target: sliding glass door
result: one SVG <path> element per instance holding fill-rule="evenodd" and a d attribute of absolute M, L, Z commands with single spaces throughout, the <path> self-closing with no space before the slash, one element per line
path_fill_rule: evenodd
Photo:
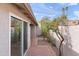
<path fill-rule="evenodd" d="M 23 52 L 24 54 L 27 49 L 27 23 L 26 22 L 22 23 L 24 24 L 23 30 L 24 28 L 24 33 L 23 38 L 24 36 L 23 43 Z"/>
<path fill-rule="evenodd" d="M 28 30 L 27 24 L 28 23 L 24 22 L 17 18 L 13 17 L 11 17 L 11 55 L 14 56 L 19 56 L 24 55 L 24 54 L 27 49 L 28 46 L 27 43 L 28 45 L 27 40 L 27 35 L 28 37 L 27 32 L 28 31 L 27 28 Z"/>
<path fill-rule="evenodd" d="M 22 49 L 21 51 L 22 47 L 22 42 L 21 44 L 22 38 L 21 40 L 22 36 L 22 21 L 14 17 L 11 17 L 11 55 L 14 56 L 18 56 L 22 55 L 22 51 L 21 53 Z"/>

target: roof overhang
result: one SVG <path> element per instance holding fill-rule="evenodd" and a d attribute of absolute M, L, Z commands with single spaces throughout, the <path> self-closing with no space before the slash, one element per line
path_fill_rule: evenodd
<path fill-rule="evenodd" d="M 31 6 L 27 3 L 16 3 L 12 4 L 14 5 L 26 16 L 31 20 L 31 24 L 35 25 L 39 25 L 38 24 L 34 15 L 32 11 Z"/>

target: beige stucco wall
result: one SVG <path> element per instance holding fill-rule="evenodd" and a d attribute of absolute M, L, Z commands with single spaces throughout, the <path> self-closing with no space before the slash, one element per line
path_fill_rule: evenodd
<path fill-rule="evenodd" d="M 10 18 L 11 13 L 19 17 L 19 18 L 23 18 L 21 20 L 28 22 L 28 48 L 30 45 L 30 40 L 31 42 L 30 37 L 30 21 L 25 15 L 20 12 L 17 8 L 10 4 L 0 4 L 0 57 L 1 55 L 5 56 L 10 55 L 10 47 L 11 49 L 10 44 L 10 36 L 11 38 L 10 33 L 10 22 L 8 21 L 12 20 Z"/>
<path fill-rule="evenodd" d="M 9 14 L 5 12 L 0 11 L 0 56 L 6 55 L 5 56 L 9 55 Z"/>
<path fill-rule="evenodd" d="M 66 43 L 66 44 L 63 45 L 63 55 L 78 56 L 79 56 L 79 25 L 75 25 L 77 26 L 69 26 L 69 34 L 67 35 L 69 38 Z M 66 37 L 65 39 L 67 39 Z"/>
<path fill-rule="evenodd" d="M 24 21 L 25 20 L 26 22 L 26 20 L 30 21 L 22 12 L 13 5 L 11 4 L 0 4 L 0 11 L 4 11 L 7 12 L 12 13 L 20 17 L 21 19 L 22 17 Z"/>
<path fill-rule="evenodd" d="M 63 35 L 64 39 L 64 41 L 62 45 L 62 55 L 65 56 L 79 56 L 79 25 L 75 25 L 77 26 L 71 26 L 65 27 L 64 25 L 62 29 L 61 26 L 59 27 L 60 31 Z M 55 33 L 54 37 L 56 40 L 56 45 L 58 49 L 59 47 L 60 41 L 56 35 Z M 61 30 L 65 30 L 66 31 L 61 31 Z"/>
<path fill-rule="evenodd" d="M 32 25 L 30 25 L 31 27 L 31 31 L 30 29 L 31 35 L 30 39 L 31 38 L 32 39 L 31 44 L 32 45 L 36 45 L 37 44 L 36 39 L 36 26 Z"/>

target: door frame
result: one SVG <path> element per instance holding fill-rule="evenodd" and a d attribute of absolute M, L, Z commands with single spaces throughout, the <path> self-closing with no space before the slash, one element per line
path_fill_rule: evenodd
<path fill-rule="evenodd" d="M 24 48 L 23 50 L 24 46 L 23 48 L 24 41 L 23 43 L 24 38 L 23 40 L 23 36 L 24 32 L 23 34 L 24 30 L 24 26 L 23 24 L 25 21 L 28 25 L 30 22 L 29 22 L 26 20 L 25 20 L 22 18 L 18 16 L 11 12 L 9 12 L 9 56 L 11 56 L 11 18 L 12 16 L 16 18 L 21 20 L 22 22 L 22 32 L 21 36 L 22 34 L 21 41 L 21 48 L 22 46 L 21 51 L 21 55 L 23 56 L 27 53 L 25 52 L 29 50 L 28 49 L 28 44 L 27 46 L 27 50 L 24 52 L 26 53 L 23 53 Z M 28 43 L 28 38 L 27 39 L 27 45 Z M 28 36 L 28 32 L 27 35 Z M 27 30 L 28 30 L 28 29 L 27 28 Z"/>

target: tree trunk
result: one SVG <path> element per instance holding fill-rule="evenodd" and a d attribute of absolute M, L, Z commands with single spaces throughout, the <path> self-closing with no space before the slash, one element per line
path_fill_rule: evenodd
<path fill-rule="evenodd" d="M 57 37 L 61 40 L 60 36 L 59 38 L 57 31 L 56 33 Z"/>
<path fill-rule="evenodd" d="M 61 47 L 64 40 L 63 36 L 61 35 L 59 31 L 58 32 L 59 36 L 60 35 L 62 39 L 60 43 L 59 50 L 60 54 L 59 52 L 59 56 L 63 55 L 61 53 Z"/>
<path fill-rule="evenodd" d="M 60 33 L 59 31 L 56 31 L 56 34 L 61 41 L 59 46 L 59 56 L 63 55 L 61 54 L 61 47 L 64 40 L 63 36 Z M 58 36 L 59 33 L 60 37 Z M 61 39 L 62 38 L 62 40 Z M 61 37 L 61 38 L 60 37 Z"/>

